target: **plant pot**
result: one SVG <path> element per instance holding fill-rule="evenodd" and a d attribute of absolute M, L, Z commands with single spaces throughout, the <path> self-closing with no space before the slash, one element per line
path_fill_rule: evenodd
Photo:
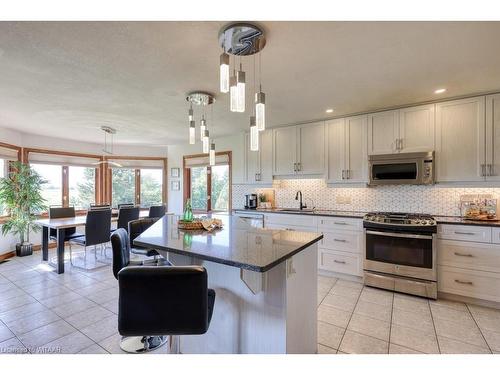
<path fill-rule="evenodd" d="M 16 255 L 19 257 L 28 256 L 33 254 L 33 244 L 25 242 L 25 243 L 22 244 L 18 243 L 16 245 Z"/>

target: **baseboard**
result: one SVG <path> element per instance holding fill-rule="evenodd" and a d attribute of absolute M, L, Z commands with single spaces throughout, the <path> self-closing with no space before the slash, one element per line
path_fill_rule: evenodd
<path fill-rule="evenodd" d="M 3 254 L 0 254 L 0 261 L 13 257 L 17 254 L 16 253 L 15 251 L 11 251 Z M 37 245 L 33 245 L 33 251 L 41 251 L 41 244 Z M 55 243 L 49 243 L 49 249 L 56 248 L 57 244 Z"/>
<path fill-rule="evenodd" d="M 444 299 L 457 302 L 468 303 L 477 305 L 496 309 L 500 309 L 500 302 L 489 301 L 470 297 L 462 296 L 454 294 L 442 292 L 438 292 L 438 300 L 440 299 Z"/>
<path fill-rule="evenodd" d="M 358 276 L 345 274 L 336 272 L 318 269 L 318 275 L 336 278 L 344 280 L 357 282 L 361 283 L 363 282 L 363 278 Z"/>
<path fill-rule="evenodd" d="M 0 261 L 2 261 L 10 258 L 15 256 L 16 255 L 15 251 L 10 251 L 12 252 L 5 253 L 0 255 Z"/>

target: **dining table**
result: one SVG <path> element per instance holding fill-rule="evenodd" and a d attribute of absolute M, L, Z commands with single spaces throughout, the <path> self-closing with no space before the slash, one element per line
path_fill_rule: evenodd
<path fill-rule="evenodd" d="M 60 218 L 40 218 L 34 222 L 42 227 L 42 261 L 48 261 L 49 235 L 49 229 L 55 229 L 57 234 L 56 238 L 57 250 L 57 261 L 55 268 L 56 273 L 60 274 L 64 273 L 65 231 L 69 228 L 86 226 L 87 215 L 78 215 L 74 217 Z M 139 217 L 148 217 L 148 210 L 141 210 Z M 111 221 L 115 223 L 118 219 L 118 215 L 113 212 Z"/>

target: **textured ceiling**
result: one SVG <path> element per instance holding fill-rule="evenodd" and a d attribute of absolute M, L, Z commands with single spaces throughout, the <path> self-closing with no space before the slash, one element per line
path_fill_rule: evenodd
<path fill-rule="evenodd" d="M 217 41 L 218 31 L 226 22 L 0 22 L 0 125 L 26 132 L 94 142 L 102 141 L 100 125 L 109 125 L 119 130 L 115 140 L 119 143 L 163 145 L 187 142 L 187 114 L 186 92 L 198 89 L 217 93 L 217 101 L 213 108 L 213 125 L 209 124 L 212 134 L 219 136 L 235 133 L 248 127 L 250 106 L 247 100 L 247 114 L 229 113 L 228 95 L 218 94 L 218 64 L 220 51 Z M 268 124 L 274 126 L 326 118 L 325 108 L 335 108 L 334 116 L 435 99 L 434 88 L 447 87 L 446 97 L 500 89 L 500 51 L 498 47 L 500 22 L 263 22 L 267 35 L 267 44 L 262 54 L 263 70 L 263 88 L 266 93 Z M 253 56 L 243 59 L 248 82 L 253 83 Z"/>

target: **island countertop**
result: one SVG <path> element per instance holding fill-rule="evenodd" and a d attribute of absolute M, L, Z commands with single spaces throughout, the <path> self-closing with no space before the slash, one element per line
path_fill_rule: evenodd
<path fill-rule="evenodd" d="M 223 228 L 211 232 L 203 231 L 183 230 L 178 228 L 177 223 L 179 216 L 164 216 L 133 241 L 135 245 L 152 248 L 162 251 L 170 252 L 258 272 L 265 272 L 289 258 L 319 241 L 324 237 L 321 233 L 304 232 L 272 229 L 264 229 L 253 225 L 247 221 L 231 215 L 213 215 L 223 221 Z"/>

